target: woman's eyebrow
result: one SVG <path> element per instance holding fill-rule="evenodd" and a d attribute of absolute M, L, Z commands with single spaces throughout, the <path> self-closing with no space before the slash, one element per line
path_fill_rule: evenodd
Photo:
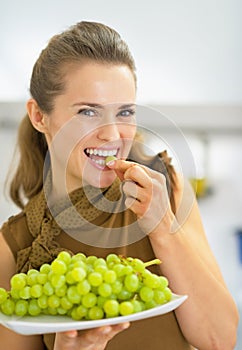
<path fill-rule="evenodd" d="M 74 104 L 73 103 L 72 107 L 83 106 L 87 106 L 95 108 L 104 108 L 104 106 L 100 104 L 87 102 L 78 102 Z"/>
<path fill-rule="evenodd" d="M 114 106 L 119 104 L 113 103 L 103 105 L 101 104 L 89 102 L 84 102 L 84 101 L 82 102 L 78 102 L 72 105 L 72 107 L 83 106 L 87 106 L 95 108 L 103 109 L 107 106 Z M 133 103 L 128 103 L 130 104 L 123 104 L 118 107 L 119 110 L 129 108 L 134 107 L 137 105 Z"/>
<path fill-rule="evenodd" d="M 125 109 L 129 108 L 134 107 L 137 105 L 133 103 L 129 103 L 131 104 L 125 104 L 121 105 L 118 109 L 120 110 L 121 109 Z"/>

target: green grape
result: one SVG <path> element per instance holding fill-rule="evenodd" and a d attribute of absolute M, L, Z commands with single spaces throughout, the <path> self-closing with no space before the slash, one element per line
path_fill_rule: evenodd
<path fill-rule="evenodd" d="M 63 275 L 67 271 L 67 267 L 65 262 L 61 260 L 57 259 L 55 259 L 51 264 L 51 269 L 55 275 L 56 274 Z"/>
<path fill-rule="evenodd" d="M 25 316 L 28 312 L 28 302 L 25 300 L 18 300 L 15 305 L 15 314 L 18 316 Z"/>
<path fill-rule="evenodd" d="M 75 284 L 76 281 L 75 280 L 72 274 L 72 270 L 71 270 L 67 272 L 65 276 L 66 282 L 71 285 L 74 284 Z"/>
<path fill-rule="evenodd" d="M 117 295 L 120 293 L 123 287 L 123 283 L 119 280 L 117 279 L 116 281 L 112 283 L 111 287 L 112 289 L 112 293 L 116 294 Z"/>
<path fill-rule="evenodd" d="M 88 276 L 88 282 L 89 282 L 91 286 L 97 287 L 98 286 L 102 283 L 103 279 L 101 274 L 97 272 L 91 272 Z"/>
<path fill-rule="evenodd" d="M 58 315 L 66 315 L 67 314 L 67 310 L 63 309 L 62 307 L 58 307 L 57 310 Z"/>
<path fill-rule="evenodd" d="M 97 300 L 97 296 L 94 293 L 90 292 L 89 293 L 83 296 L 82 301 L 82 305 L 87 308 L 90 308 L 96 305 Z"/>
<path fill-rule="evenodd" d="M 86 257 L 86 260 L 85 261 L 87 265 L 93 265 L 98 258 L 95 256 L 91 256 L 93 255 Z"/>
<path fill-rule="evenodd" d="M 4 301 L 1 305 L 1 310 L 4 314 L 9 316 L 14 314 L 15 308 L 15 304 L 13 300 L 12 299 L 8 299 Z"/>
<path fill-rule="evenodd" d="M 86 275 L 87 275 L 86 270 L 82 267 L 75 267 L 71 272 L 72 277 L 75 282 L 79 282 L 85 279 Z"/>
<path fill-rule="evenodd" d="M 34 298 L 38 298 L 42 295 L 43 291 L 42 285 L 38 284 L 34 284 L 36 285 L 31 286 L 30 291 L 30 296 Z"/>
<path fill-rule="evenodd" d="M 82 253 L 78 253 L 74 255 L 73 255 L 71 259 L 71 263 L 73 263 L 77 261 L 81 261 L 86 262 L 86 255 Z"/>
<path fill-rule="evenodd" d="M 107 266 L 105 265 L 100 264 L 96 266 L 95 265 L 94 271 L 100 273 L 103 277 L 105 274 L 108 270 Z"/>
<path fill-rule="evenodd" d="M 60 297 L 64 297 L 66 295 L 67 289 L 67 285 L 63 285 L 63 286 L 59 288 L 55 288 L 55 291 L 54 292 L 56 296 Z"/>
<path fill-rule="evenodd" d="M 24 288 L 19 291 L 19 297 L 22 299 L 26 300 L 31 298 L 30 291 L 31 287 L 29 286 L 25 286 Z"/>
<path fill-rule="evenodd" d="M 132 300 L 131 302 L 133 305 L 134 310 L 133 312 L 135 313 L 143 311 L 145 308 L 145 307 L 144 303 L 138 300 Z"/>
<path fill-rule="evenodd" d="M 98 320 L 103 318 L 104 314 L 103 310 L 99 307 L 98 306 L 95 306 L 91 307 L 88 311 L 88 316 L 90 320 Z"/>
<path fill-rule="evenodd" d="M 121 277 L 125 275 L 125 266 L 123 264 L 119 263 L 118 263 L 116 264 L 112 267 L 112 268 L 115 273 L 116 273 L 117 277 Z"/>
<path fill-rule="evenodd" d="M 38 305 L 41 309 L 46 309 L 48 306 L 48 296 L 47 296 L 43 294 L 43 295 L 40 296 L 37 301 Z"/>
<path fill-rule="evenodd" d="M 125 275 L 129 275 L 133 273 L 133 269 L 132 266 L 128 265 L 126 265 L 125 267 L 124 265 L 123 274 Z"/>
<path fill-rule="evenodd" d="M 116 300 L 106 300 L 103 305 L 103 308 L 105 312 L 108 317 L 114 317 L 119 315 L 119 302 Z"/>
<path fill-rule="evenodd" d="M 165 295 L 166 300 L 169 301 L 172 299 L 172 293 L 169 287 L 166 287 L 163 291 L 163 292 Z"/>
<path fill-rule="evenodd" d="M 98 293 L 100 296 L 107 297 L 111 295 L 112 293 L 112 288 L 110 284 L 106 283 L 102 283 L 98 288 Z"/>
<path fill-rule="evenodd" d="M 144 285 L 148 286 L 149 287 L 155 289 L 153 288 L 158 288 L 160 285 L 159 275 L 158 277 L 157 275 L 150 273 L 152 274 L 147 274 L 144 279 Z"/>
<path fill-rule="evenodd" d="M 67 297 L 71 303 L 75 304 L 79 304 L 81 300 L 81 296 L 79 292 L 78 294 L 78 290 L 76 286 L 70 286 L 69 288 L 68 286 L 67 293 Z"/>
<path fill-rule="evenodd" d="M 114 270 L 109 270 L 105 272 L 104 277 L 104 281 L 110 284 L 114 283 L 116 281 L 117 277 L 117 276 Z"/>
<path fill-rule="evenodd" d="M 57 259 L 62 261 L 67 265 L 71 262 L 72 258 L 72 256 L 67 251 L 63 251 L 58 254 Z"/>
<path fill-rule="evenodd" d="M 76 308 L 76 312 L 80 320 L 81 319 L 82 319 L 86 317 L 88 313 L 88 309 L 82 305 L 81 305 Z"/>
<path fill-rule="evenodd" d="M 60 288 L 65 285 L 66 281 L 65 275 L 62 275 L 56 274 L 55 273 L 51 275 L 50 279 L 51 285 L 55 288 Z"/>
<path fill-rule="evenodd" d="M 6 299 L 7 301 L 8 295 L 7 291 L 3 288 L 0 287 L 0 306 Z"/>
<path fill-rule="evenodd" d="M 16 290 L 20 290 L 25 287 L 26 283 L 27 283 L 27 279 L 25 274 L 21 273 L 13 275 L 10 281 L 11 288 L 12 288 Z"/>
<path fill-rule="evenodd" d="M 40 285 L 44 285 L 48 280 L 48 274 L 44 273 L 39 273 L 37 276 L 37 283 L 42 284 Z"/>
<path fill-rule="evenodd" d="M 65 296 L 63 296 L 60 300 L 60 304 L 62 308 L 66 310 L 70 310 L 73 306 L 73 302 L 72 304 L 71 301 Z"/>
<path fill-rule="evenodd" d="M 48 307 L 53 308 L 58 308 L 60 305 L 60 298 L 55 295 L 52 295 L 48 297 L 48 302 L 47 300 L 48 306 Z"/>
<path fill-rule="evenodd" d="M 150 287 L 145 286 L 141 287 L 141 288 L 139 292 L 140 297 L 142 301 L 147 302 L 152 300 L 154 296 L 154 292 Z"/>
<path fill-rule="evenodd" d="M 27 276 L 27 284 L 30 286 L 32 286 L 37 283 L 37 277 L 39 273 L 40 272 L 34 269 L 32 269 L 28 271 Z"/>
<path fill-rule="evenodd" d="M 133 306 L 132 302 L 128 301 L 124 301 L 120 303 L 119 307 L 119 311 L 122 316 L 124 316 L 132 314 L 134 310 L 134 306 Z"/>
<path fill-rule="evenodd" d="M 97 300 L 96 305 L 102 308 L 103 308 L 104 304 L 108 299 L 109 298 L 105 297 L 99 295 L 97 298 Z"/>
<path fill-rule="evenodd" d="M 121 261 L 119 257 L 115 254 L 111 253 L 112 254 L 107 255 L 106 260 L 108 266 L 111 267 L 116 264 L 120 263 Z"/>
<path fill-rule="evenodd" d="M 45 283 L 43 287 L 43 293 L 48 296 L 52 295 L 53 293 L 54 295 L 54 289 L 50 282 L 49 281 Z"/>
<path fill-rule="evenodd" d="M 40 269 L 40 273 L 43 274 L 49 275 L 48 274 L 51 270 L 51 266 L 49 264 L 45 263 L 42 265 L 41 265 Z"/>
<path fill-rule="evenodd" d="M 91 288 L 91 287 L 90 283 L 86 280 L 84 280 L 82 281 L 77 284 L 77 290 L 80 295 L 84 295 L 90 292 Z"/>
<path fill-rule="evenodd" d="M 40 308 L 36 299 L 31 299 L 28 304 L 28 313 L 32 316 L 38 316 L 41 312 L 41 308 Z"/>
<path fill-rule="evenodd" d="M 80 267 L 84 269 L 86 272 L 87 266 L 87 265 L 84 261 L 80 260 L 76 260 L 78 261 L 72 262 L 70 263 L 68 267 L 68 271 L 72 271 L 75 267 L 79 268 Z"/>
<path fill-rule="evenodd" d="M 154 290 L 154 301 L 158 304 L 160 305 L 165 303 L 167 301 L 166 298 L 166 297 L 163 291 L 159 290 L 155 289 L 157 290 Z"/>
<path fill-rule="evenodd" d="M 145 303 L 145 308 L 146 310 L 151 309 L 157 306 L 157 304 L 154 300 L 150 300 L 146 302 Z"/>
<path fill-rule="evenodd" d="M 168 288 L 168 280 L 167 278 L 163 276 L 159 276 L 158 279 L 159 277 L 159 286 L 158 288 L 162 290 L 166 288 L 167 286 Z"/>
<path fill-rule="evenodd" d="M 100 266 L 104 266 L 107 267 L 107 265 L 105 259 L 101 258 L 97 258 L 94 262 L 93 265 L 95 270 L 96 268 L 96 267 Z"/>
<path fill-rule="evenodd" d="M 118 299 L 121 300 L 128 300 L 132 298 L 133 294 L 124 287 L 120 292 L 118 295 Z"/>
<path fill-rule="evenodd" d="M 139 279 L 136 274 L 130 274 L 125 277 L 124 284 L 126 288 L 129 292 L 134 292 L 138 290 L 139 284 Z"/>
<path fill-rule="evenodd" d="M 131 262 L 131 266 L 133 267 L 134 271 L 139 272 L 143 272 L 145 268 L 145 265 L 143 261 L 137 258 L 134 258 Z"/>
<path fill-rule="evenodd" d="M 47 310 L 47 315 L 53 315 L 54 316 L 58 314 L 58 312 L 56 308 L 53 308 L 49 307 L 45 310 Z"/>
<path fill-rule="evenodd" d="M 114 156 L 107 156 L 105 159 L 105 164 L 109 164 L 108 163 L 116 160 L 118 159 Z"/>
<path fill-rule="evenodd" d="M 12 298 L 16 300 L 20 298 L 19 293 L 20 291 L 16 289 L 11 289 L 10 294 Z"/>
<path fill-rule="evenodd" d="M 77 309 L 77 307 L 76 307 L 70 310 L 70 317 L 74 320 L 78 321 L 81 320 L 82 317 L 79 316 Z"/>

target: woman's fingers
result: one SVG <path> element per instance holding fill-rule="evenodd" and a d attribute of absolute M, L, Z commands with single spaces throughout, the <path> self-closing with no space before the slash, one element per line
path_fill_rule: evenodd
<path fill-rule="evenodd" d="M 151 184 L 151 178 L 150 169 L 137 163 L 119 159 L 107 164 L 110 169 L 113 169 L 121 180 L 121 181 L 126 180 L 131 180 L 138 184 L 142 187 L 149 187 Z"/>
<path fill-rule="evenodd" d="M 152 232 L 156 227 L 162 223 L 165 228 L 170 229 L 172 218 L 171 211 L 168 192 L 167 193 L 166 179 L 164 175 L 143 165 L 119 159 L 110 164 L 110 168 L 115 171 L 123 183 L 123 190 L 126 196 L 125 203 L 126 207 L 133 211 L 137 216 L 139 220 L 139 224 L 146 233 Z"/>
<path fill-rule="evenodd" d="M 128 328 L 130 324 L 127 322 L 121 324 L 110 326 L 106 326 L 88 330 L 81 332 L 80 334 L 75 330 L 65 332 L 57 333 L 56 336 L 54 350 L 104 350 L 107 344 L 107 342 L 120 332 Z"/>
<path fill-rule="evenodd" d="M 116 173 L 117 175 L 120 179 L 122 182 L 124 179 L 124 175 L 127 170 L 128 169 L 133 166 L 137 164 L 136 163 L 122 160 L 120 159 L 116 159 L 118 160 L 112 160 L 112 161 L 107 163 L 106 165 L 111 169 L 113 169 Z"/>

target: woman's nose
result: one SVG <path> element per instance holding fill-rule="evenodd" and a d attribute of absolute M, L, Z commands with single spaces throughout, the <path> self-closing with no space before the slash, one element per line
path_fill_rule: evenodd
<path fill-rule="evenodd" d="M 120 138 L 120 134 L 119 129 L 117 124 L 113 122 L 114 123 L 108 123 L 101 126 L 100 127 L 98 130 L 98 138 L 104 141 L 114 141 L 119 139 Z"/>

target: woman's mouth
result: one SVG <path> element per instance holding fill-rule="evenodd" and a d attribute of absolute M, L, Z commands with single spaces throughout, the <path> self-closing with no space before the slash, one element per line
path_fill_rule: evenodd
<path fill-rule="evenodd" d="M 94 164 L 103 169 L 106 165 L 105 161 L 106 157 L 111 156 L 117 156 L 118 152 L 118 148 L 111 149 L 97 148 L 86 148 L 84 151 L 84 152 Z"/>

